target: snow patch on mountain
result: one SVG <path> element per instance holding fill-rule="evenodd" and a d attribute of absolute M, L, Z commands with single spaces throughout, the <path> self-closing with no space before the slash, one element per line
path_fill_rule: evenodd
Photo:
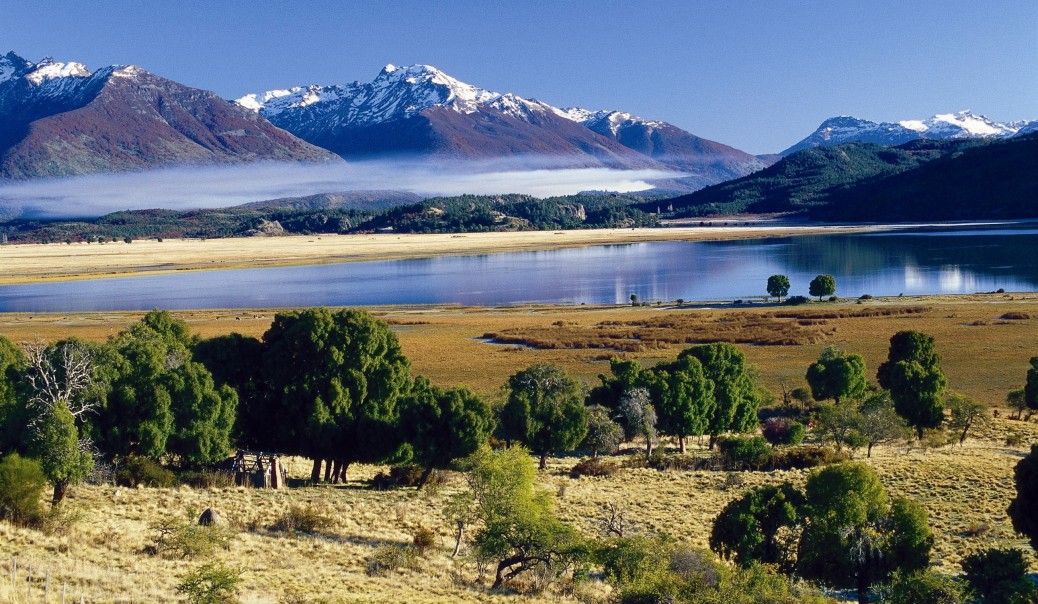
<path fill-rule="evenodd" d="M 90 71 L 83 64 L 76 62 L 72 62 L 64 63 L 55 61 L 51 58 L 45 58 L 44 60 L 36 64 L 32 70 L 24 76 L 26 79 L 35 85 L 39 85 L 48 80 L 71 77 L 87 77 L 91 75 Z"/>

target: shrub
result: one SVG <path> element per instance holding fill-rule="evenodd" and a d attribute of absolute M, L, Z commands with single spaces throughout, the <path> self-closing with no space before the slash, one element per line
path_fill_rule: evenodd
<path fill-rule="evenodd" d="M 772 452 L 770 468 L 780 470 L 805 469 L 837 463 L 849 460 L 851 456 L 846 452 L 837 450 L 829 447 L 815 446 L 798 446 Z"/>
<path fill-rule="evenodd" d="M 192 604 L 230 604 L 238 601 L 237 596 L 238 589 L 241 582 L 241 570 L 231 568 L 217 562 L 204 564 L 186 575 L 177 587 L 177 591 L 181 594 Z"/>
<path fill-rule="evenodd" d="M 962 562 L 964 576 L 975 594 L 979 597 L 982 604 L 1022 604 L 1035 601 L 1038 591 L 1028 578 L 1028 566 L 1022 551 L 1015 549 L 990 549 L 969 555 Z"/>
<path fill-rule="evenodd" d="M 587 458 L 574 465 L 570 472 L 571 478 L 578 478 L 583 476 L 598 477 L 606 477 L 614 475 L 619 469 L 618 465 L 612 462 L 606 461 L 600 458 Z"/>
<path fill-rule="evenodd" d="M 385 576 L 390 572 L 400 568 L 413 569 L 417 567 L 417 553 L 414 547 L 395 545 L 387 545 L 378 548 L 366 561 L 366 573 L 370 576 Z"/>
<path fill-rule="evenodd" d="M 163 488 L 170 488 L 176 486 L 177 482 L 176 475 L 148 458 L 133 456 L 125 459 L 116 472 L 116 483 L 122 486 L 126 486 L 135 488 L 139 486 Z"/>
<path fill-rule="evenodd" d="M 873 299 L 873 296 L 869 294 L 863 294 L 857 299 L 862 300 L 869 300 Z"/>
<path fill-rule="evenodd" d="M 280 515 L 270 527 L 271 530 L 292 533 L 298 532 L 312 534 L 330 528 L 333 524 L 333 518 L 312 505 L 301 506 L 293 505 Z"/>
<path fill-rule="evenodd" d="M 403 487 L 417 487 L 420 483 L 424 468 L 418 465 L 408 464 L 390 467 L 388 474 L 384 472 L 378 472 L 371 481 L 371 487 L 377 490 L 385 490 Z M 439 470 L 433 470 L 425 484 L 433 487 L 441 485 L 446 482 L 446 474 Z"/>
<path fill-rule="evenodd" d="M 906 574 L 899 571 L 894 573 L 889 583 L 877 589 L 880 601 L 889 604 L 963 604 L 969 601 L 965 588 L 961 581 L 949 576 L 939 574 L 933 571 L 929 570 Z"/>
<path fill-rule="evenodd" d="M 804 296 L 800 295 L 789 296 L 785 301 L 785 305 L 801 305 L 809 303 L 810 299 Z"/>
<path fill-rule="evenodd" d="M 1031 318 L 1029 314 L 1024 312 L 1008 312 L 1001 315 L 1000 319 L 1005 320 L 1027 320 Z"/>
<path fill-rule="evenodd" d="M 714 464 L 713 459 L 686 455 L 668 455 L 656 449 L 650 459 L 645 462 L 644 466 L 661 471 L 673 470 L 684 471 L 694 471 L 711 469 Z"/>
<path fill-rule="evenodd" d="M 203 470 L 201 471 L 189 471 L 180 473 L 178 477 L 180 484 L 186 485 L 195 488 L 203 489 L 224 488 L 231 488 L 235 486 L 235 479 L 233 474 L 229 472 L 214 470 Z"/>
<path fill-rule="evenodd" d="M 762 425 L 762 433 L 764 438 L 773 445 L 797 445 L 801 443 L 805 434 L 805 429 L 804 425 L 796 421 L 781 417 L 773 417 L 764 421 Z"/>
<path fill-rule="evenodd" d="M 12 452 L 0 461 L 0 517 L 21 525 L 33 525 L 39 523 L 44 517 L 40 501 L 40 496 L 47 483 L 40 464 L 36 460 L 22 457 Z"/>
<path fill-rule="evenodd" d="M 197 524 L 193 518 L 186 521 L 166 517 L 152 527 L 158 532 L 150 545 L 145 547 L 145 552 L 152 555 L 159 555 L 169 558 L 182 558 L 205 557 L 211 555 L 218 549 L 228 549 L 232 532 L 225 526 L 216 524 L 204 526 Z"/>
<path fill-rule="evenodd" d="M 419 527 L 416 531 L 413 537 L 412 544 L 420 556 L 424 556 L 427 551 L 436 545 L 438 541 L 436 533 L 431 530 L 424 527 Z"/>
<path fill-rule="evenodd" d="M 731 437 L 718 440 L 719 450 L 721 461 L 726 470 L 758 470 L 767 466 L 771 456 L 771 447 L 763 437 Z"/>

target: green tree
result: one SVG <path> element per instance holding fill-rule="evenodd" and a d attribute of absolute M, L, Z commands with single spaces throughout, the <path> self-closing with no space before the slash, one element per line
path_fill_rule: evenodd
<path fill-rule="evenodd" d="M 627 360 L 614 357 L 610 359 L 610 375 L 599 374 L 600 385 L 596 386 L 590 390 L 588 397 L 588 405 L 601 405 L 614 411 L 618 408 L 620 398 L 626 391 L 643 385 L 645 370 L 637 360 Z"/>
<path fill-rule="evenodd" d="M 919 332 L 911 331 L 900 331 L 891 338 L 888 359 L 879 367 L 877 375 L 880 385 L 890 392 L 896 410 L 916 431 L 917 437 L 921 439 L 925 429 L 939 427 L 944 418 L 944 407 L 940 398 L 947 383 L 940 367 L 940 359 L 936 351 L 933 337 Z"/>
<path fill-rule="evenodd" d="M 709 540 L 710 548 L 726 559 L 731 559 L 742 566 L 747 567 L 755 563 L 773 564 L 790 571 L 793 558 L 789 543 L 782 541 L 782 530 L 788 535 L 800 520 L 799 509 L 803 504 L 803 495 L 789 483 L 753 488 L 742 496 L 726 505 L 715 520 Z"/>
<path fill-rule="evenodd" d="M 1038 596 L 1038 588 L 1028 580 L 1028 564 L 1022 551 L 1015 549 L 989 549 L 966 556 L 962 563 L 963 573 L 970 586 L 982 604 L 1027 604 L 1035 601 Z"/>
<path fill-rule="evenodd" d="M 679 354 L 679 359 L 690 356 L 699 360 L 702 365 L 705 376 L 713 385 L 714 404 L 707 427 L 706 433 L 710 435 L 710 449 L 716 444 L 717 437 L 726 432 L 747 432 L 757 427 L 758 396 L 752 380 L 743 353 L 729 343 L 713 343 L 691 347 Z"/>
<path fill-rule="evenodd" d="M 587 434 L 581 446 L 590 451 L 594 458 L 601 454 L 611 454 L 617 451 L 624 437 L 623 428 L 611 417 L 609 409 L 600 405 L 588 405 L 587 410 Z"/>
<path fill-rule="evenodd" d="M 868 444 L 867 437 L 862 433 L 865 419 L 856 405 L 851 401 L 845 401 L 841 403 L 825 405 L 819 412 L 816 429 L 817 433 L 825 440 L 835 445 L 838 450 L 845 446 L 854 451 Z"/>
<path fill-rule="evenodd" d="M 19 400 L 19 383 L 26 364 L 25 356 L 21 349 L 5 337 L 0 336 L 0 454 L 15 450 L 21 438 L 21 427 L 24 423 L 23 410 Z"/>
<path fill-rule="evenodd" d="M 1015 418 L 1020 419 L 1023 417 L 1024 411 L 1029 409 L 1026 401 L 1024 388 L 1021 388 L 1010 391 L 1006 396 L 1006 405 L 1011 409 L 1016 410 Z M 1031 415 L 1028 412 L 1028 417 Z"/>
<path fill-rule="evenodd" d="M 819 274 L 809 284 L 809 291 L 810 295 L 818 297 L 820 299 L 825 296 L 831 296 L 835 294 L 836 290 L 836 283 L 835 278 L 831 275 Z"/>
<path fill-rule="evenodd" d="M 818 360 L 808 367 L 806 378 L 815 400 L 833 399 L 838 404 L 842 398 L 860 398 L 864 393 L 867 386 L 866 369 L 864 358 L 859 355 L 853 354 L 848 355 L 841 350 L 833 346 L 829 346 L 821 354 Z"/>
<path fill-rule="evenodd" d="M 40 416 L 32 427 L 30 450 L 40 461 L 44 474 L 53 485 L 52 503 L 56 505 L 62 501 L 69 485 L 74 484 L 85 478 L 93 467 L 93 459 L 89 449 L 82 445 L 73 415 L 63 402 L 57 402 L 47 412 Z"/>
<path fill-rule="evenodd" d="M 707 430 L 716 405 L 713 383 L 707 379 L 701 362 L 693 356 L 689 355 L 678 358 L 674 363 L 658 365 L 646 374 L 645 381 L 659 417 L 660 432 L 677 437 L 680 453 L 686 453 L 686 437 L 704 435 Z"/>
<path fill-rule="evenodd" d="M 1026 376 L 1026 380 L 1024 390 L 1024 398 L 1027 405 L 1031 410 L 1038 410 L 1038 356 L 1030 358 L 1030 366 L 1027 371 Z"/>
<path fill-rule="evenodd" d="M 185 322 L 164 311 L 152 311 L 111 342 L 107 364 L 110 375 L 107 380 L 110 384 L 105 407 L 97 419 L 99 443 L 105 452 L 119 456 L 136 455 L 157 459 L 168 453 L 175 455 L 186 465 L 196 465 L 219 461 L 229 453 L 237 408 L 237 395 L 228 385 L 217 386 L 206 367 L 192 358 L 192 347 L 197 343 Z"/>
<path fill-rule="evenodd" d="M 640 387 L 629 390 L 620 398 L 619 413 L 628 429 L 627 435 L 630 440 L 640 436 L 645 438 L 646 452 L 646 459 L 651 458 L 654 443 L 656 442 L 658 418 L 654 407 L 651 402 L 651 397 L 647 388 Z"/>
<path fill-rule="evenodd" d="M 264 396 L 263 346 L 259 339 L 234 333 L 198 341 L 192 348 L 193 358 L 204 365 L 210 372 L 216 384 L 229 386 L 237 392 L 238 404 L 235 433 L 241 445 L 255 449 L 269 449 L 269 444 L 259 440 L 267 431 L 270 421 L 271 411 L 266 404 L 267 400 Z"/>
<path fill-rule="evenodd" d="M 950 412 L 949 426 L 958 433 L 960 446 L 965 441 L 971 429 L 984 427 L 989 421 L 989 411 L 986 405 L 959 394 L 953 393 L 946 399 L 946 405 Z"/>
<path fill-rule="evenodd" d="M 517 446 L 492 452 L 484 448 L 466 460 L 468 491 L 462 494 L 459 505 L 470 509 L 466 516 L 475 519 L 479 526 L 474 536 L 475 546 L 481 559 L 497 561 L 493 588 L 499 588 L 508 580 L 530 570 L 555 571 L 580 553 L 580 540 L 576 530 L 556 517 L 550 493 L 535 489 L 536 471 L 527 451 Z"/>
<path fill-rule="evenodd" d="M 814 471 L 806 484 L 804 514 L 807 518 L 798 549 L 797 572 L 802 576 L 836 588 L 856 588 L 860 604 L 868 603 L 868 587 L 887 578 L 896 568 L 908 573 L 928 566 L 933 537 L 927 524 L 925 509 L 917 504 L 901 498 L 890 503 L 883 487 L 874 471 L 864 464 L 846 462 Z"/>
<path fill-rule="evenodd" d="M 509 392 L 508 399 L 502 411 L 501 423 L 506 439 L 524 444 L 539 456 L 541 470 L 546 467 L 548 455 L 554 452 L 570 450 L 580 444 L 587 432 L 587 414 L 580 385 L 556 365 L 538 364 L 513 374 L 509 379 L 507 386 Z"/>
<path fill-rule="evenodd" d="M 871 452 L 876 445 L 907 440 L 911 437 L 911 430 L 894 408 L 888 392 L 880 391 L 864 401 L 859 410 L 861 421 L 854 427 L 864 439 L 867 447 L 867 456 L 871 458 Z"/>
<path fill-rule="evenodd" d="M 444 389 L 431 385 L 427 379 L 419 377 L 410 393 L 401 400 L 400 424 L 406 435 L 414 460 L 425 468 L 416 487 L 422 489 L 434 468 L 446 468 L 453 460 L 471 455 L 487 442 L 495 427 L 495 417 L 492 409 L 485 401 L 466 388 Z"/>
<path fill-rule="evenodd" d="M 786 275 L 776 274 L 768 277 L 766 289 L 769 295 L 777 298 L 780 300 L 787 295 L 790 288 L 790 281 Z"/>
<path fill-rule="evenodd" d="M 1014 472 L 1014 478 L 1016 490 L 1016 496 L 1010 504 L 1008 511 L 1014 530 L 1019 534 L 1026 536 L 1030 541 L 1031 547 L 1038 551 L 1038 445 L 1032 445 L 1030 452 L 1015 465 Z"/>
<path fill-rule="evenodd" d="M 349 462 L 380 461 L 395 453 L 401 444 L 397 422 L 399 401 L 411 389 L 410 365 L 400 348 L 397 338 L 388 325 L 363 311 L 315 308 L 276 314 L 270 329 L 263 335 L 263 367 L 268 408 L 279 421 L 273 422 L 269 433 L 256 438 L 286 452 L 308 457 L 313 460 L 312 481 L 319 481 L 322 461 L 327 461 L 325 476 L 331 478 L 329 468 L 334 461 L 336 479 L 344 475 Z"/>

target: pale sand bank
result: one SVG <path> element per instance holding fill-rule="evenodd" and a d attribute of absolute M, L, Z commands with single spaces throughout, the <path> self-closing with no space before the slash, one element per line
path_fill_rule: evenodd
<path fill-rule="evenodd" d="M 904 228 L 909 225 L 828 226 L 808 225 L 783 225 L 779 226 L 729 226 L 480 233 L 450 234 L 395 234 L 329 235 L 208 239 L 138 240 L 128 244 L 122 242 L 101 244 L 72 243 L 0 245 L 0 284 L 7 284 L 167 273 L 181 271 L 301 265 L 427 257 L 451 254 L 465 254 L 552 249 L 564 247 L 655 241 L 690 241 L 721 240 L 817 234 L 870 232 Z"/>

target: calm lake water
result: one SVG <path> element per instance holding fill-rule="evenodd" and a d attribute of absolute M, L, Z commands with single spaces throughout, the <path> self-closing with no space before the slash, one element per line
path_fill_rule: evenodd
<path fill-rule="evenodd" d="M 823 235 L 725 242 L 667 242 L 596 246 L 559 250 L 297 267 L 230 270 L 0 287 L 0 311 L 48 311 L 271 307 L 333 305 L 427 304 L 505 305 L 527 302 L 585 303 L 626 303 L 633 292 L 642 300 L 722 300 L 763 296 L 767 277 L 778 272 L 788 275 L 792 283 L 791 294 L 807 294 L 809 280 L 821 272 L 835 275 L 840 296 L 950 293 L 1038 290 L 1038 224 L 1025 223 L 992 227 L 962 227 L 869 234 Z"/>

